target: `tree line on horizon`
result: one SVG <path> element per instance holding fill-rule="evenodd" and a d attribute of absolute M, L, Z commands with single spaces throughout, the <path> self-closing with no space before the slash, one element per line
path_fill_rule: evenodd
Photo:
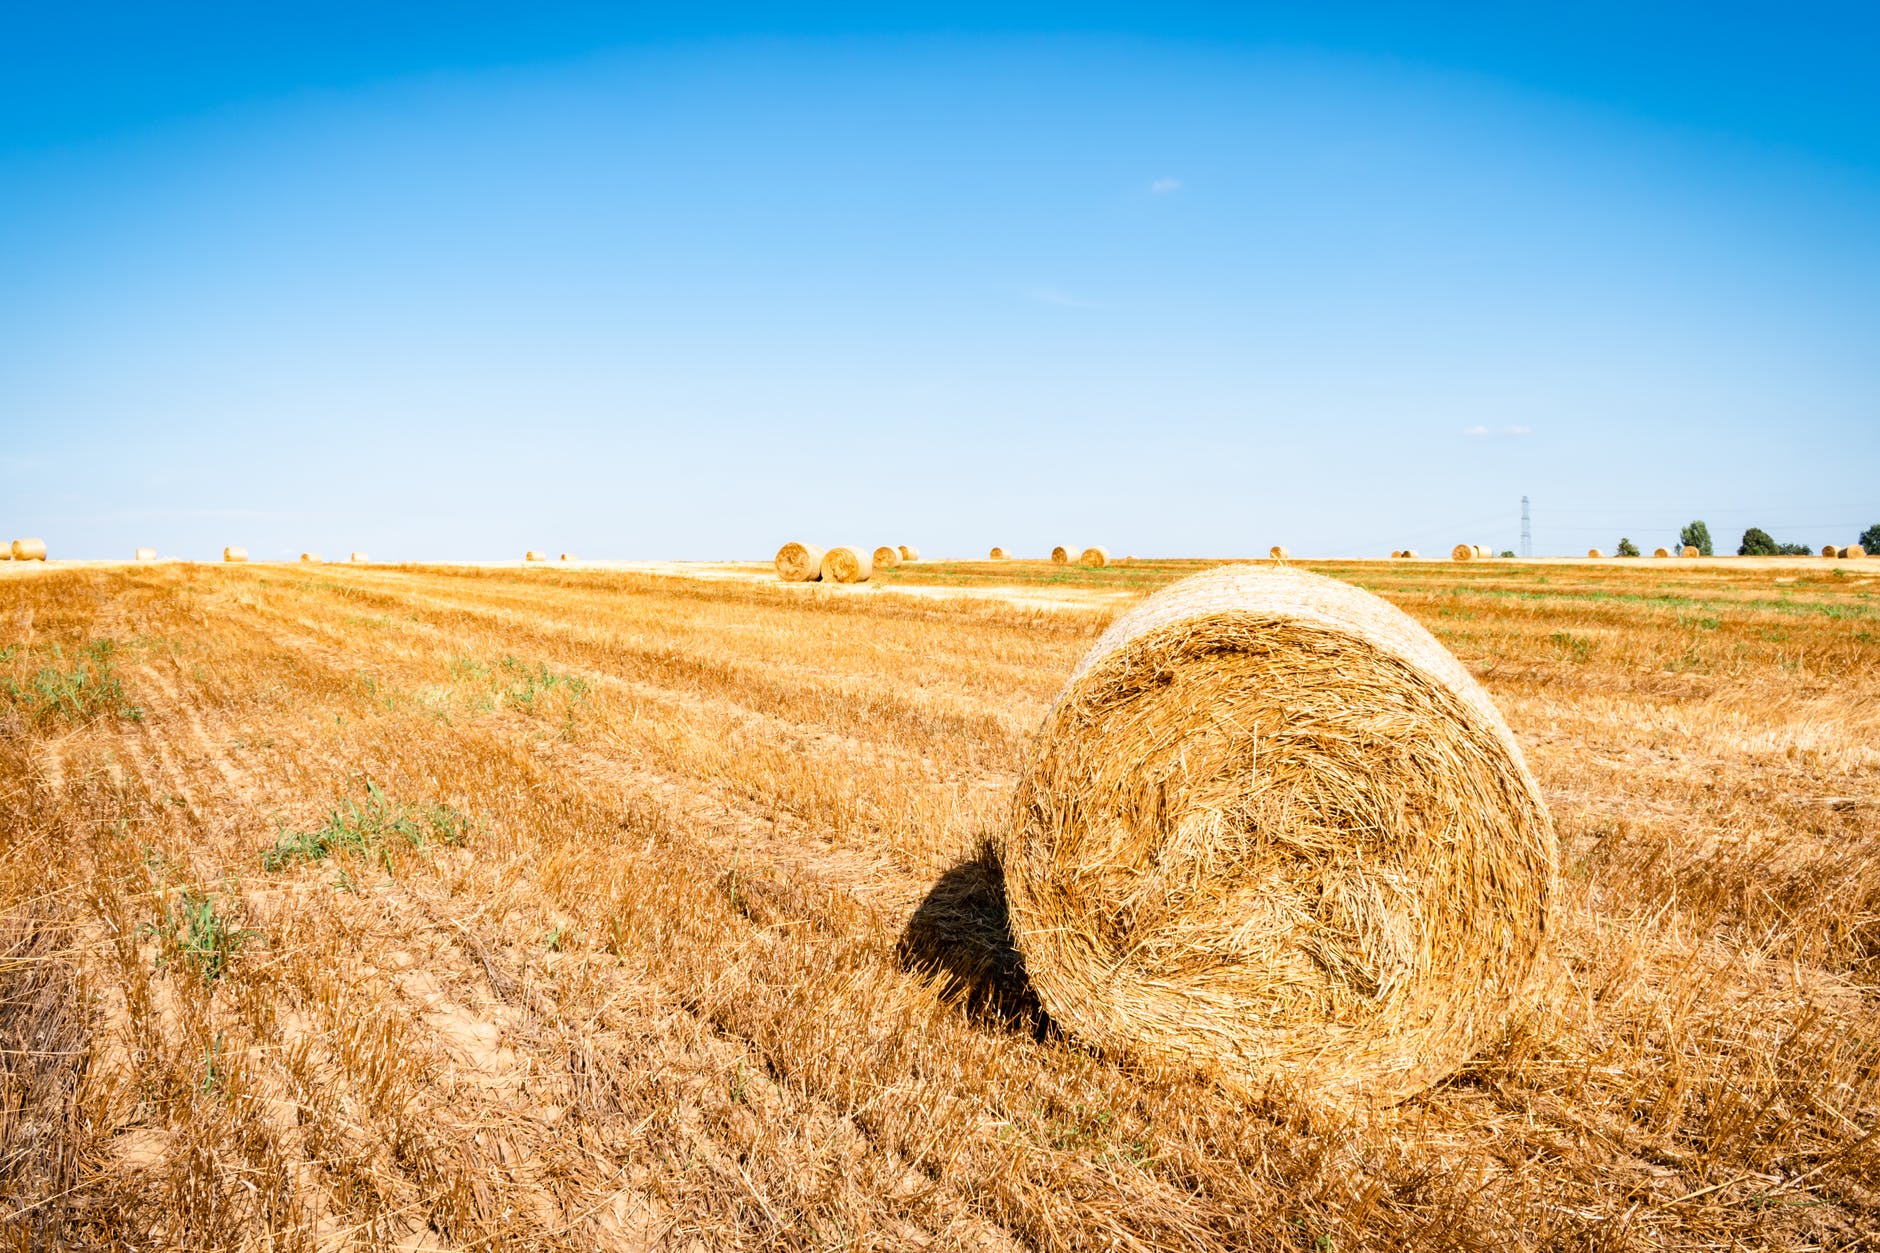
<path fill-rule="evenodd" d="M 1737 551 L 1740 556 L 1812 555 L 1814 550 L 1808 544 L 1792 542 L 1778 542 L 1763 528 L 1752 526 L 1745 530 Z M 1677 551 L 1694 546 L 1701 556 L 1714 556 L 1713 543 L 1706 521 L 1694 520 L 1682 528 L 1678 536 Z M 1880 552 L 1880 523 L 1875 523 L 1864 530 L 1857 541 L 1858 545 L 1870 553 Z M 1621 537 L 1616 550 L 1618 557 L 1641 556 L 1639 547 L 1627 537 Z"/>

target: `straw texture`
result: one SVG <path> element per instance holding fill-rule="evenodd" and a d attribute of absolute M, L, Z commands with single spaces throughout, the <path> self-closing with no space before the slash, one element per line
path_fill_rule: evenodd
<path fill-rule="evenodd" d="M 546 561 L 546 553 L 536 550 L 529 550 L 525 552 L 524 558 L 525 562 L 541 562 Z"/>
<path fill-rule="evenodd" d="M 1269 558 L 1276 560 L 1283 560 L 1288 559 L 1290 555 L 1288 549 L 1281 545 L 1272 545 L 1269 550 Z"/>
<path fill-rule="evenodd" d="M 1588 550 L 1587 555 L 1590 558 L 1602 558 L 1605 554 L 1598 548 L 1592 548 Z"/>
<path fill-rule="evenodd" d="M 780 580 L 787 582 L 820 581 L 825 551 L 819 547 L 790 541 L 781 547 L 775 557 L 775 564 Z"/>
<path fill-rule="evenodd" d="M 1076 554 L 1073 550 L 1065 546 L 1056 546 L 1051 551 L 1051 561 L 1056 564 L 1069 564 L 1074 558 Z"/>
<path fill-rule="evenodd" d="M 902 560 L 899 548 L 885 545 L 875 548 L 872 555 L 872 562 L 875 569 L 889 569 L 898 566 Z"/>
<path fill-rule="evenodd" d="M 1007 551 L 1002 547 L 994 546 L 989 553 L 989 559 L 995 561 L 1008 559 Z"/>
<path fill-rule="evenodd" d="M 1475 560 L 1481 552 L 1477 546 L 1468 544 L 1457 544 L 1452 550 L 1452 559 L 1459 562 Z"/>
<path fill-rule="evenodd" d="M 572 562 L 577 560 L 576 556 L 568 552 L 564 552 L 559 555 L 560 562 Z"/>
<path fill-rule="evenodd" d="M 1686 545 L 1682 547 L 1680 555 L 1684 558 L 1696 558 L 1701 556 L 1701 552 L 1696 546 L 1690 545 Z"/>
<path fill-rule="evenodd" d="M 12 540 L 10 547 L 10 556 L 12 560 L 19 561 L 37 560 L 45 561 L 47 557 L 47 547 L 42 538 L 21 538 Z"/>
<path fill-rule="evenodd" d="M 362 564 L 369 562 L 369 557 L 365 552 L 355 551 L 350 554 L 349 560 L 353 563 Z"/>
<path fill-rule="evenodd" d="M 1840 550 L 1833 544 L 1823 545 L 1820 555 L 1825 558 L 1837 558 L 1840 554 Z"/>
<path fill-rule="evenodd" d="M 139 562 L 148 561 L 153 561 L 157 558 L 157 553 L 155 549 L 151 547 L 139 547 L 135 549 L 134 560 Z"/>
<path fill-rule="evenodd" d="M 1110 565 L 1110 558 L 1107 548 L 1100 546 L 1093 546 L 1084 549 L 1079 557 L 1079 564 L 1087 567 L 1102 568 Z"/>
<path fill-rule="evenodd" d="M 829 549 L 822 560 L 822 581 L 849 584 L 867 581 L 872 575 L 871 555 L 864 550 L 846 546 L 841 546 Z"/>
<path fill-rule="evenodd" d="M 902 544 L 899 548 L 899 554 L 902 561 L 911 562 L 916 562 L 920 560 L 920 552 L 916 547 Z"/>
<path fill-rule="evenodd" d="M 1854 544 L 1839 549 L 1839 558 L 1864 558 L 1867 554 L 1863 546 L 1859 544 Z"/>
<path fill-rule="evenodd" d="M 316 563 L 321 560 L 317 553 L 306 552 L 302 552 L 299 558 L 300 562 Z"/>
<path fill-rule="evenodd" d="M 223 551 L 223 561 L 228 562 L 248 562 L 248 553 L 244 547 L 236 546 L 227 546 Z"/>
<path fill-rule="evenodd" d="M 1146 1068 L 1202 1071 L 1243 1097 L 1276 1085 L 1342 1103 L 1395 1102 L 1443 1078 L 1494 1037 L 1541 958 L 1555 896 L 1556 852 L 1550 817 L 1512 736 L 1481 688 L 1427 630 L 1363 590 L 1290 567 L 1225 566 L 1170 586 L 1119 619 L 1084 657 L 1051 708 L 1028 753 L 1010 824 L 997 835 L 1013 932 L 1032 986 L 1055 1021 L 1088 1044 Z"/>
<path fill-rule="evenodd" d="M 1666 558 L 1671 556 L 1670 551 L 1664 547 L 1656 547 L 1653 553 L 1654 558 Z"/>

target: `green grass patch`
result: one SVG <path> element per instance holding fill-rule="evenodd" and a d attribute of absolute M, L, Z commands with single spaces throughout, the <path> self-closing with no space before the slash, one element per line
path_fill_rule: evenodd
<path fill-rule="evenodd" d="M 365 801 L 350 800 L 330 810 L 324 825 L 309 831 L 282 830 L 273 846 L 261 852 L 262 869 L 275 872 L 298 863 L 317 864 L 337 855 L 349 854 L 390 865 L 391 851 L 401 848 L 423 852 L 436 844 L 456 847 L 468 835 L 469 821 L 451 806 L 438 804 L 416 809 L 390 801 L 376 783 L 368 781 Z"/>
<path fill-rule="evenodd" d="M 163 948 L 157 960 L 158 967 L 175 962 L 190 968 L 206 982 L 214 982 L 224 974 L 231 959 L 258 932 L 233 926 L 228 916 L 219 911 L 214 895 L 185 889 L 167 905 L 163 920 L 150 929 L 158 936 Z"/>
<path fill-rule="evenodd" d="M 77 724 L 104 717 L 140 720 L 144 711 L 128 700 L 114 664 L 117 643 L 108 638 L 89 641 L 72 657 L 57 642 L 44 649 L 29 649 L 15 644 L 0 649 L 0 696 L 29 724 L 36 725 L 60 721 Z"/>

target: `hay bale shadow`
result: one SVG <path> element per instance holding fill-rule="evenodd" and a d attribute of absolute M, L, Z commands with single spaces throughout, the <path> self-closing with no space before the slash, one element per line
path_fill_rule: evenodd
<path fill-rule="evenodd" d="M 943 997 L 957 1005 L 975 1022 L 1005 1030 L 1028 1032 L 1041 1041 L 1055 1032 L 1024 971 L 1023 960 L 1013 942 L 1000 862 L 988 844 L 974 856 L 953 867 L 938 880 L 911 917 L 897 945 L 897 956 L 904 969 L 936 979 Z"/>

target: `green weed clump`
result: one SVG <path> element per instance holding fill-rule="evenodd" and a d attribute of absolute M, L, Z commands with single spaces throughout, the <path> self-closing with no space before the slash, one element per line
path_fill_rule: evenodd
<path fill-rule="evenodd" d="M 437 804 L 422 808 L 407 807 L 390 801 L 376 783 L 368 781 L 366 802 L 351 800 L 330 810 L 325 824 L 312 831 L 283 830 L 273 846 L 260 854 L 263 869 L 274 872 L 300 862 L 315 864 L 338 854 L 353 854 L 389 865 L 392 849 L 401 847 L 423 852 L 435 843 L 455 847 L 468 835 L 468 818 L 449 805 Z"/>
<path fill-rule="evenodd" d="M 62 646 L 56 643 L 37 654 L 14 644 L 0 649 L 0 665 L 8 668 L 0 677 L 0 695 L 29 726 L 61 721 L 79 724 L 110 716 L 136 721 L 142 718 L 142 709 L 129 701 L 112 662 L 117 642 L 99 638 L 85 645 L 77 657 L 68 658 Z M 45 664 L 32 665 L 36 658 Z"/>
<path fill-rule="evenodd" d="M 214 896 L 185 889 L 166 910 L 162 922 L 151 928 L 165 944 L 166 952 L 158 960 L 159 968 L 172 958 L 192 967 L 205 982 L 213 983 L 224 974 L 231 959 L 256 932 L 232 925 L 229 918 L 218 911 Z"/>

